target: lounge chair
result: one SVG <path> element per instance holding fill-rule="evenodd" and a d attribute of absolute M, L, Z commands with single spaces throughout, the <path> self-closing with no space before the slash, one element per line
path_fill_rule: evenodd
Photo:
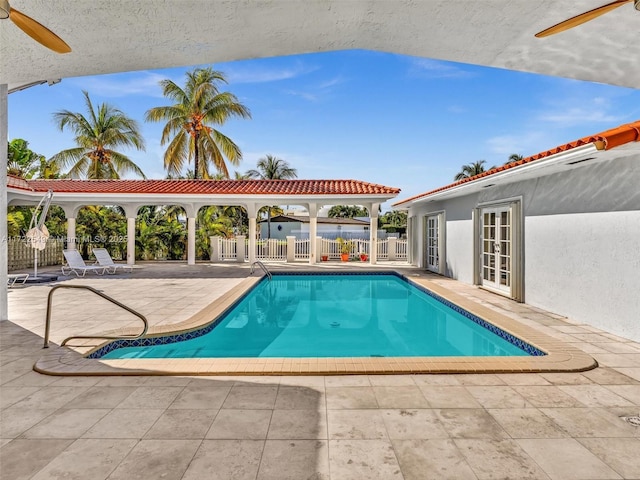
<path fill-rule="evenodd" d="M 104 274 L 107 267 L 95 265 L 86 265 L 80 254 L 77 250 L 63 250 L 63 254 L 67 262 L 67 266 L 62 266 L 62 274 L 67 275 L 74 272 L 78 277 L 85 276 L 86 272 L 90 271 L 100 275 Z"/>
<path fill-rule="evenodd" d="M 8 281 L 7 283 L 9 288 L 13 287 L 16 283 L 25 284 L 29 277 L 29 273 L 21 273 L 17 274 L 8 274 Z"/>
<path fill-rule="evenodd" d="M 103 248 L 94 248 L 92 251 L 99 265 L 106 268 L 107 273 L 114 274 L 116 273 L 118 268 L 119 268 L 126 272 L 127 271 L 132 272 L 134 266 L 126 264 L 119 264 L 115 263 L 107 250 Z"/>

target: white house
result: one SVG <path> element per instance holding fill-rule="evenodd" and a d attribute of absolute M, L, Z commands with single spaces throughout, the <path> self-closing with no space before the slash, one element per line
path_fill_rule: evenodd
<path fill-rule="evenodd" d="M 514 299 L 635 340 L 640 341 L 640 120 L 596 134 L 396 203 L 395 208 L 409 210 L 410 263 L 469 284 L 474 284 Z"/>
<path fill-rule="evenodd" d="M 318 216 L 317 221 L 317 235 L 326 238 L 334 238 L 342 236 L 346 238 L 369 238 L 370 220 L 364 220 L 348 218 L 338 218 L 322 217 Z M 271 218 L 270 222 L 271 234 L 270 238 L 283 240 L 288 236 L 295 236 L 299 238 L 308 238 L 310 229 L 310 220 L 309 216 L 297 215 L 279 215 Z M 260 232 L 261 238 L 268 238 L 268 229 L 267 220 L 260 220 Z"/>

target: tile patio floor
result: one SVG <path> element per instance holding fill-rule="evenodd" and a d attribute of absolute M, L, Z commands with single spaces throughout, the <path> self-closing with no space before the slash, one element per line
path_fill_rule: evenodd
<path fill-rule="evenodd" d="M 10 321 L 0 323 L 0 478 L 9 480 L 28 479 L 185 479 L 333 479 L 605 479 L 640 479 L 640 429 L 625 422 L 623 417 L 640 415 L 640 344 L 445 278 L 436 278 L 443 286 L 588 352 L 596 358 L 602 367 L 584 373 L 258 377 L 54 377 L 33 373 L 32 366 L 41 353 L 47 285 L 15 288 L 9 292 Z M 184 320 L 245 278 L 249 270 L 232 265 L 149 265 L 131 274 L 68 281 L 91 285 L 143 312 L 154 325 Z M 70 334 L 97 332 L 108 317 L 110 326 L 135 325 L 135 320 L 74 291 L 60 291 L 52 324 L 52 341 L 57 342 Z"/>

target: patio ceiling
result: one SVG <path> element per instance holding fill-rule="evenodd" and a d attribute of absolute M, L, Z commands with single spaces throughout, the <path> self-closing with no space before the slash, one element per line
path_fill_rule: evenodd
<path fill-rule="evenodd" d="M 640 84 L 640 50 L 640 16 L 631 3 L 579 27 L 544 39 L 534 38 L 535 33 L 560 21 L 603 4 L 607 0 L 487 0 L 479 1 L 445 0 L 398 1 L 386 0 L 264 0 L 260 1 L 208 0 L 67 0 L 53 3 L 49 0 L 12 0 L 12 6 L 44 24 L 63 38 L 74 50 L 65 56 L 53 53 L 33 41 L 8 20 L 0 21 L 0 82 L 13 87 L 38 80 L 141 70 L 302 53 L 349 49 L 369 49 L 525 71 L 638 88 Z"/>

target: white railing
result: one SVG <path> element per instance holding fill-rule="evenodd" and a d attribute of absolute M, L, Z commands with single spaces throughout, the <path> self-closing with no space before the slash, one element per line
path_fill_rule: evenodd
<path fill-rule="evenodd" d="M 256 241 L 255 260 L 274 262 L 281 262 L 304 261 L 310 258 L 311 243 L 309 239 L 296 239 L 292 236 L 286 240 L 270 239 Z M 234 260 L 240 262 L 250 259 L 248 240 L 244 237 L 233 238 L 229 239 L 221 237 L 211 237 L 212 247 L 212 261 Z M 407 261 L 408 240 L 390 237 L 386 239 L 378 239 L 376 246 L 378 260 Z M 340 260 L 343 245 L 339 241 L 323 238 L 317 238 L 317 261 Z M 350 247 L 350 258 L 356 258 L 363 254 L 370 256 L 371 250 L 370 240 L 361 239 L 348 240 Z M 244 248 L 244 256 L 242 251 L 237 248 Z"/>

